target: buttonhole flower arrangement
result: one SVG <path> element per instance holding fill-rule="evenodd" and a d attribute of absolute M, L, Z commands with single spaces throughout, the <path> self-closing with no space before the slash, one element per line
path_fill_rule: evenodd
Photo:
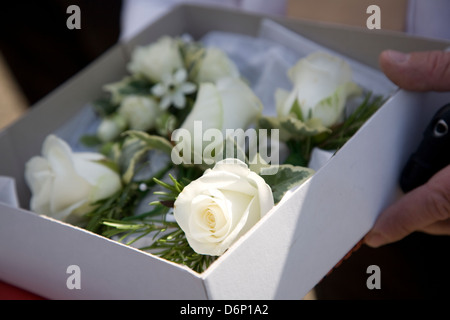
<path fill-rule="evenodd" d="M 313 147 L 338 150 L 382 104 L 382 98 L 363 92 L 352 80 L 350 67 L 339 58 L 322 53 L 315 53 L 299 61 L 288 73 L 293 85 L 292 91 L 277 90 L 277 117 L 264 117 L 262 103 L 242 77 L 233 61 L 220 49 L 204 47 L 201 43 L 165 36 L 150 45 L 135 48 L 128 66 L 129 74 L 119 81 L 104 85 L 105 96 L 92 103 L 99 120 L 97 134 L 81 136 L 81 141 L 94 152 L 75 153 L 66 142 L 53 135 L 48 136 L 42 147 L 42 155 L 31 158 L 25 167 L 25 177 L 32 194 L 30 210 L 76 225 L 98 234 L 128 244 L 201 273 L 280 202 L 287 191 L 302 184 L 314 174 L 307 164 Z M 254 154 L 226 136 L 227 129 L 244 130 L 278 129 L 280 141 L 271 141 L 272 152 L 277 152 L 280 144 L 285 143 L 290 151 L 284 163 L 271 164 L 259 152 Z M 346 117 L 346 106 L 353 95 L 364 101 Z M 199 133 L 204 138 L 207 133 L 214 132 L 206 142 L 186 139 Z M 223 156 L 229 148 L 233 151 L 233 157 Z M 180 137 L 179 132 L 188 134 Z"/>
<path fill-rule="evenodd" d="M 352 81 L 352 71 L 348 63 L 339 57 L 322 52 L 315 52 L 300 60 L 287 72 L 292 84 L 292 91 L 278 89 L 275 94 L 277 117 L 261 117 L 259 122 L 260 128 L 280 128 L 280 139 L 288 145 L 289 155 L 286 163 L 303 166 L 308 165 L 313 148 L 336 151 L 346 143 L 356 132 L 379 108 L 384 102 L 384 98 L 380 96 L 373 96 L 370 91 L 365 91 Z M 357 107 L 349 113 L 349 105 L 351 101 Z"/>

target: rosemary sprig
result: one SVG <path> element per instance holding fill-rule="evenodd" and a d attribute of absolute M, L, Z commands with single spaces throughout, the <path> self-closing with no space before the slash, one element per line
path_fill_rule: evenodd
<path fill-rule="evenodd" d="M 199 273 L 203 272 L 216 258 L 212 256 L 197 254 L 190 246 L 183 231 L 176 222 L 167 220 L 167 216 L 171 213 L 171 209 L 178 195 L 191 180 L 185 177 L 195 178 L 201 173 L 195 168 L 178 167 L 178 174 L 182 177 L 183 183 L 176 179 L 172 174 L 168 175 L 170 181 L 166 182 L 162 180 L 173 166 L 168 166 L 147 181 L 133 181 L 129 183 L 119 192 L 109 198 L 96 203 L 96 208 L 88 214 L 89 220 L 87 229 L 109 238 L 113 238 L 127 245 L 136 245 L 138 241 L 146 237 L 152 244 L 137 248 L 167 260 L 184 265 Z M 159 200 L 149 203 L 154 207 L 150 210 L 138 215 L 134 215 L 137 206 L 150 191 L 159 196 Z M 153 187 L 162 187 L 163 191 L 154 191 Z M 146 187 L 143 189 L 139 187 L 144 183 Z"/>
<path fill-rule="evenodd" d="M 152 194 L 159 196 L 159 200 L 153 202 L 149 205 L 154 205 L 161 204 L 169 208 L 173 208 L 176 199 L 183 189 L 184 185 L 176 180 L 170 173 L 169 177 L 173 184 L 174 185 L 169 184 L 156 178 L 153 178 L 154 183 L 158 184 L 167 191 L 157 191 Z"/>
<path fill-rule="evenodd" d="M 151 245 L 140 248 L 141 250 L 148 251 L 164 259 L 187 266 L 193 270 L 200 273 L 204 271 L 212 262 L 216 260 L 216 257 L 212 256 L 199 254 L 194 251 L 189 244 L 184 233 L 176 223 L 171 223 L 166 222 L 166 224 L 170 224 L 164 231 L 169 231 L 169 232 L 157 238 Z"/>
<path fill-rule="evenodd" d="M 215 256 L 202 255 L 193 251 L 188 242 L 185 235 L 176 222 L 172 222 L 168 221 L 164 218 L 153 220 L 145 220 L 141 221 L 137 220 L 132 221 L 108 220 L 102 222 L 110 228 L 102 235 L 109 237 L 120 236 L 117 241 L 130 245 L 134 244 L 139 240 L 147 236 L 153 241 L 150 245 L 137 248 L 143 251 L 149 252 L 164 259 L 180 264 L 185 265 L 195 271 L 200 273 L 207 269 L 212 262 L 216 260 Z"/>
<path fill-rule="evenodd" d="M 109 227 L 102 222 L 109 220 L 121 220 L 127 217 L 133 216 L 138 205 L 156 183 L 153 178 L 145 181 L 133 181 L 125 185 L 123 189 L 117 192 L 108 198 L 100 200 L 93 204 L 94 209 L 85 215 L 88 221 L 85 229 L 102 235 Z M 162 178 L 171 168 L 171 166 L 167 166 L 155 174 L 155 178 Z M 145 185 L 145 189 L 141 187 Z"/>

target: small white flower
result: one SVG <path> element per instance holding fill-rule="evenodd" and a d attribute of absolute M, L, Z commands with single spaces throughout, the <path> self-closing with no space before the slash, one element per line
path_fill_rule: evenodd
<path fill-rule="evenodd" d="M 174 74 L 166 74 L 162 77 L 162 81 L 154 86 L 151 90 L 152 94 L 160 98 L 161 98 L 160 107 L 162 110 L 166 110 L 173 104 L 176 108 L 181 109 L 185 108 L 186 100 L 185 95 L 195 92 L 196 88 L 196 84 L 187 81 L 187 73 L 185 69 L 182 68 L 177 70 Z"/>

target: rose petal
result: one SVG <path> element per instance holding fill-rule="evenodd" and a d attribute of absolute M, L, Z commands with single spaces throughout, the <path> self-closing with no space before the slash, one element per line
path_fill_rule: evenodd
<path fill-rule="evenodd" d="M 223 115 L 222 130 L 231 129 L 246 129 L 262 115 L 263 106 L 260 100 L 245 82 L 238 78 L 222 78 L 217 83 L 217 88 L 221 97 L 221 101 L 224 110 Z M 239 118 L 235 116 L 239 114 Z"/>
<path fill-rule="evenodd" d="M 198 92 L 196 101 L 191 111 L 181 127 L 188 130 L 192 135 L 194 132 L 194 121 L 201 121 L 203 130 L 214 128 L 222 130 L 223 116 L 223 107 L 220 94 L 214 84 L 206 83 L 201 84 Z"/>
<path fill-rule="evenodd" d="M 32 158 L 26 163 L 25 168 L 25 179 L 31 190 L 33 194 L 40 190 L 47 180 L 52 179 L 52 174 L 51 169 L 47 160 L 42 157 L 37 156 Z"/>
<path fill-rule="evenodd" d="M 52 213 L 57 213 L 71 206 L 75 203 L 79 202 L 83 200 L 87 201 L 89 198 L 89 192 L 91 185 L 84 179 L 77 175 L 73 168 L 66 168 L 67 170 L 64 174 L 60 174 L 56 176 L 53 182 L 52 191 L 50 199 L 50 208 Z"/>
<path fill-rule="evenodd" d="M 312 112 L 312 117 L 319 117 L 325 126 L 331 126 L 342 116 L 344 103 L 347 96 L 343 94 L 343 98 L 336 99 L 336 93 L 339 88 L 352 80 L 352 74 L 350 66 L 341 58 L 321 52 L 317 52 L 302 59 L 293 67 L 289 70 L 288 74 L 294 84 L 294 89 L 289 97 L 286 101 L 281 113 L 283 115 L 287 115 L 293 111 L 291 109 L 296 99 L 301 109 L 304 120 L 308 119 Z M 332 107 L 326 110 L 316 111 L 318 105 L 324 106 L 324 101 Z M 330 121 L 334 118 L 334 122 Z"/>
<path fill-rule="evenodd" d="M 42 151 L 43 157 L 47 159 L 51 168 L 55 175 L 64 174 L 67 168 L 73 167 L 73 165 L 71 157 L 72 153 L 71 149 L 67 143 L 53 135 L 49 135 L 44 142 Z"/>
<path fill-rule="evenodd" d="M 339 86 L 334 93 L 325 99 L 319 102 L 314 108 L 312 114 L 313 117 L 321 119 L 323 125 L 329 127 L 336 123 L 341 122 L 344 115 L 345 104 L 348 97 L 360 93 L 361 89 L 356 84 L 351 82 L 347 82 Z"/>
<path fill-rule="evenodd" d="M 221 242 L 227 235 L 232 226 L 232 218 L 227 209 L 225 199 L 220 199 L 205 195 L 199 195 L 193 199 L 192 204 L 189 222 L 189 233 L 192 238 L 198 241 L 213 242 Z M 208 222 L 207 216 L 213 216 L 216 223 L 213 228 Z"/>
<path fill-rule="evenodd" d="M 109 197 L 122 187 L 121 186 L 120 176 L 108 167 L 95 161 L 102 159 L 90 160 L 95 157 L 95 155 L 83 153 L 81 154 L 74 154 L 73 158 L 74 160 L 74 166 L 76 173 L 91 185 L 89 197 L 89 201 L 92 202 Z"/>

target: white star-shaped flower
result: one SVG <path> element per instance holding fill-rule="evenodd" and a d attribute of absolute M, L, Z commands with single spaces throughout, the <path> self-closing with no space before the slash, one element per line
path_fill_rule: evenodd
<path fill-rule="evenodd" d="M 183 109 L 186 104 L 186 95 L 195 92 L 197 88 L 195 84 L 187 81 L 187 71 L 184 69 L 179 69 L 173 74 L 167 74 L 162 77 L 162 81 L 154 86 L 153 86 L 151 90 L 152 94 L 161 99 L 159 105 L 162 110 L 166 110 L 172 105 L 179 109 Z"/>

